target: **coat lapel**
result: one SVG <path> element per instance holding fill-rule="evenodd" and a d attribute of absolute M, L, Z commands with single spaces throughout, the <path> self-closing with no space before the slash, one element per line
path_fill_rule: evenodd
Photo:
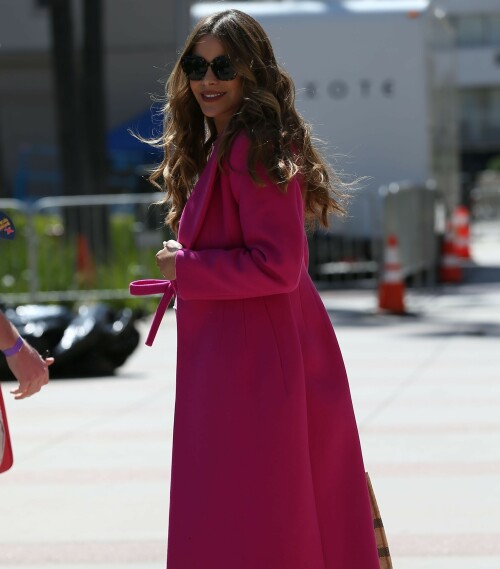
<path fill-rule="evenodd" d="M 178 236 L 178 241 L 186 248 L 192 248 L 202 225 L 208 207 L 215 183 L 218 169 L 217 164 L 216 148 L 214 148 L 211 156 L 197 183 L 196 183 L 183 211 L 180 222 Z"/>

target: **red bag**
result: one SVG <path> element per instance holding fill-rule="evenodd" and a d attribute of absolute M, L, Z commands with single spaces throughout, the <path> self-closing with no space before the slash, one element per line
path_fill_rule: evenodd
<path fill-rule="evenodd" d="M 0 473 L 1 473 L 9 469 L 13 463 L 13 455 L 6 414 L 2 393 L 0 388 Z"/>

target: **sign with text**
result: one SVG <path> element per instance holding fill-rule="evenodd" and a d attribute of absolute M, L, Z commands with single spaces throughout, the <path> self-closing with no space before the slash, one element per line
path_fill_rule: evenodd
<path fill-rule="evenodd" d="M 15 227 L 12 221 L 8 215 L 0 210 L 0 238 L 6 239 L 13 240 L 15 236 Z"/>

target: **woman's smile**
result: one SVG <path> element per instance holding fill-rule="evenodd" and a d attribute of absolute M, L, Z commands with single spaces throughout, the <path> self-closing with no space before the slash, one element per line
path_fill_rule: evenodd
<path fill-rule="evenodd" d="M 220 100 L 225 93 L 221 92 L 206 91 L 201 93 L 201 96 L 204 101 L 209 102 L 214 102 Z"/>

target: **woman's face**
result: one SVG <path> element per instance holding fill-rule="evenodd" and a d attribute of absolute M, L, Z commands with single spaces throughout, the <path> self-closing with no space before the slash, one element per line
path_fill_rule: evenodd
<path fill-rule="evenodd" d="M 213 119 L 218 133 L 222 132 L 231 118 L 239 109 L 243 100 L 242 79 L 238 74 L 234 79 L 227 81 L 218 80 L 210 66 L 207 71 L 203 79 L 199 80 L 190 80 L 190 87 L 204 115 Z M 222 55 L 227 55 L 221 42 L 214 36 L 208 34 L 200 38 L 194 46 L 192 54 L 200 56 L 210 63 L 215 58 Z"/>

